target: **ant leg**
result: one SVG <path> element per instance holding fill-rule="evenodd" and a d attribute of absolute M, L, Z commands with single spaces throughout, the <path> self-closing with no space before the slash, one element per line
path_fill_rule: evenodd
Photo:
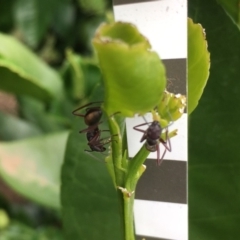
<path fill-rule="evenodd" d="M 157 148 L 157 165 L 160 166 L 162 164 L 164 156 L 165 156 L 166 152 L 167 149 L 165 148 L 163 153 L 160 159 L 160 148 L 158 143 Z"/>
<path fill-rule="evenodd" d="M 142 123 L 144 124 L 140 124 L 134 127 L 133 128 L 133 129 L 138 131 L 144 133 L 140 141 L 141 142 L 143 142 L 146 138 L 146 130 L 143 130 L 137 127 L 148 125 L 150 124 L 148 123 Z"/>
<path fill-rule="evenodd" d="M 88 143 L 89 146 L 94 145 L 96 144 L 96 145 L 96 146 L 100 146 L 98 145 L 97 144 L 98 143 L 100 143 L 99 136 L 100 138 L 100 133 L 102 132 L 98 131 L 96 134 Z"/>
<path fill-rule="evenodd" d="M 91 145 L 97 148 L 100 147 L 101 147 L 113 141 L 117 141 L 113 139 L 111 137 L 113 136 L 117 136 L 119 134 L 115 134 L 110 137 L 110 138 L 108 137 L 104 137 L 106 138 L 99 139 L 100 133 L 100 132 L 92 139 L 90 139 L 92 140 L 88 142 L 88 145 L 91 146 Z M 105 139 L 109 139 L 105 141 L 104 141 Z"/>
<path fill-rule="evenodd" d="M 110 118 L 117 114 L 122 113 L 119 111 L 117 112 L 116 112 L 110 115 L 109 118 Z"/>
<path fill-rule="evenodd" d="M 102 103 L 102 101 L 98 102 L 91 102 L 80 107 L 76 109 L 71 113 L 76 116 L 85 117 L 85 114 L 75 113 L 78 111 L 86 107 L 96 103 Z"/>
<path fill-rule="evenodd" d="M 99 142 L 100 142 L 102 146 L 109 143 L 113 141 L 117 141 L 111 138 L 114 136 L 118 136 L 118 134 L 115 134 L 109 137 L 106 137 L 99 140 Z M 103 140 L 107 139 L 108 139 L 106 142 L 102 143 Z"/>
<path fill-rule="evenodd" d="M 109 132 L 111 130 L 99 130 L 102 132 Z"/>
<path fill-rule="evenodd" d="M 168 136 L 168 128 L 165 133 L 165 136 L 166 140 L 163 140 L 161 137 L 160 141 L 169 152 L 171 152 L 171 145 L 170 138 Z"/>
<path fill-rule="evenodd" d="M 157 151 L 157 165 L 160 166 L 162 159 L 160 159 L 160 150 L 159 145 L 158 143 L 156 147 Z"/>
<path fill-rule="evenodd" d="M 146 123 L 140 124 L 132 128 L 135 130 L 145 133 L 146 131 L 139 128 L 138 127 L 150 124 L 148 122 Z M 152 123 L 151 121 L 150 123 Z"/>
<path fill-rule="evenodd" d="M 168 130 L 166 130 L 166 140 L 163 140 L 162 138 L 159 140 L 161 144 L 162 143 L 165 148 L 163 153 L 160 159 L 159 160 L 160 150 L 159 144 L 157 147 L 157 160 L 158 166 L 160 166 L 162 162 L 167 150 L 170 152 L 171 152 L 171 145 L 170 138 L 168 136 Z"/>

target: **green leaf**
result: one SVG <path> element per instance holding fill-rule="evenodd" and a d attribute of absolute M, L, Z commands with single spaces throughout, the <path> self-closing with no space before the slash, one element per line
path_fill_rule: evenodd
<path fill-rule="evenodd" d="M 0 11 L 0 28 L 2 32 L 6 32 L 11 31 L 11 30 L 13 26 L 13 10 L 14 0 L 5 1 L 3 0 L 1 1 L 0 2 L 0 6 L 1 4 Z"/>
<path fill-rule="evenodd" d="M 53 208 L 59 208 L 60 206 L 59 198 L 60 174 L 60 169 L 63 159 L 66 142 L 68 136 L 68 132 L 61 132 L 61 133 L 49 135 L 7 143 L 2 142 L 0 145 L 0 175 L 15 191 L 32 200 L 43 205 Z"/>
<path fill-rule="evenodd" d="M 32 124 L 18 118 L 11 115 L 0 112 L 0 131 L 1 141 L 18 140 L 24 138 L 36 136 L 42 134 L 41 130 Z"/>
<path fill-rule="evenodd" d="M 62 97 L 62 84 L 60 76 L 52 69 L 36 56 L 28 49 L 14 38 L 8 35 L 0 34 L 0 74 L 1 76 L 0 81 L 0 85 L 1 89 L 17 94 L 24 94 L 29 95 L 44 101 L 49 101 L 54 98 L 58 99 Z"/>
<path fill-rule="evenodd" d="M 44 0 L 18 0 L 15 4 L 15 18 L 16 24 L 19 29 L 23 34 L 26 41 L 30 46 L 35 48 L 43 37 L 48 29 L 53 18 L 53 14 L 56 10 L 60 0 L 50 0 L 52 1 Z"/>
<path fill-rule="evenodd" d="M 104 240 L 108 239 L 121 240 L 120 217 L 118 210 L 117 194 L 104 162 L 105 155 L 94 151 L 93 156 L 88 155 L 83 149 L 89 149 L 85 134 L 79 134 L 79 130 L 86 128 L 83 118 L 76 117 L 73 131 L 70 135 L 67 146 L 65 158 L 62 171 L 62 182 L 61 195 L 63 218 L 65 233 L 65 239 L 93 239 Z M 101 130 L 107 129 L 105 124 L 101 124 Z M 109 132 L 105 132 L 106 136 L 109 136 Z"/>
<path fill-rule="evenodd" d="M 106 7 L 106 0 L 78 0 L 79 4 L 84 11 L 90 12 L 103 13 Z"/>
<path fill-rule="evenodd" d="M 197 106 L 203 92 L 205 86 L 207 82 L 209 74 L 210 62 L 210 55 L 207 49 L 207 43 L 205 39 L 205 34 L 204 30 L 200 24 L 194 24 L 192 20 L 189 17 L 188 22 L 188 114 L 190 114 Z"/>
<path fill-rule="evenodd" d="M 238 0 L 217 0 L 217 1 L 223 8 L 228 15 L 237 26 L 239 29 L 240 31 L 240 1 Z"/>
<path fill-rule="evenodd" d="M 52 228 L 48 227 L 35 229 L 29 227 L 21 223 L 17 222 L 12 222 L 7 228 L 0 232 L 1 236 L 1 240 L 34 240 L 63 240 L 62 233 L 57 229 Z"/>
<path fill-rule="evenodd" d="M 139 33 L 136 27 L 132 24 L 120 22 L 117 22 L 112 24 L 103 24 L 97 31 L 93 43 L 98 55 L 100 67 L 102 72 L 105 88 L 105 92 L 104 107 L 109 115 L 119 111 L 123 114 L 121 115 L 130 117 L 137 113 L 145 113 L 157 105 L 160 101 L 166 85 L 165 73 L 165 69 L 159 57 L 156 52 L 150 50 L 151 47 L 147 39 Z"/>
<path fill-rule="evenodd" d="M 102 84 L 101 74 L 99 69 L 95 62 L 91 59 L 83 58 L 79 55 L 74 53 L 70 50 L 67 50 L 66 54 L 67 56 L 67 60 L 64 65 L 62 70 L 62 74 L 65 80 L 67 87 L 71 89 L 69 90 L 71 97 L 75 100 L 81 100 L 85 98 L 88 98 L 94 91 L 98 84 Z"/>
<path fill-rule="evenodd" d="M 207 85 L 198 107 L 190 117 L 189 130 L 189 184 L 188 188 L 189 204 L 189 240 L 215 240 L 238 239 L 240 235 L 240 230 L 239 226 L 240 218 L 240 163 L 239 159 L 240 153 L 239 143 L 240 127 L 239 121 L 240 83 L 240 73 L 239 69 L 240 63 L 240 36 L 239 31 L 232 23 L 221 8 L 215 1 L 200 0 L 191 0 L 189 3 L 189 13 L 195 22 L 199 22 L 206 28 L 209 50 L 211 53 L 211 74 Z"/>
<path fill-rule="evenodd" d="M 2 209 L 0 207 L 0 231 L 8 226 L 10 221 L 9 218 L 8 214 Z"/>
<path fill-rule="evenodd" d="M 81 66 L 82 60 L 81 56 L 73 53 L 71 50 L 67 50 L 66 52 L 67 60 L 69 64 L 69 68 L 72 85 L 72 95 L 74 99 L 80 99 L 84 98 L 85 92 L 85 84 L 83 71 Z"/>
<path fill-rule="evenodd" d="M 47 111 L 45 104 L 42 102 L 30 97 L 23 96 L 18 98 L 20 107 L 19 108 L 19 113 L 21 117 L 25 119 L 29 122 L 33 124 L 43 132 L 47 133 L 56 131 L 60 131 L 67 128 L 66 126 L 70 126 L 70 120 L 61 115 L 64 115 L 59 113 L 58 112 L 58 116 L 54 111 L 56 111 L 56 106 L 54 106 Z M 68 107 L 64 105 L 68 103 L 66 99 L 64 102 L 58 103 L 56 104 L 61 104 L 61 110 L 66 110 L 64 109 Z M 53 100 L 52 105 L 55 103 Z M 70 112 L 68 108 L 67 110 Z"/>

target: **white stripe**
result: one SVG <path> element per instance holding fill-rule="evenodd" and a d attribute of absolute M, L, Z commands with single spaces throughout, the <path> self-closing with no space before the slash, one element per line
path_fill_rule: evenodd
<path fill-rule="evenodd" d="M 176 240 L 188 240 L 188 209 L 187 204 L 181 204 L 171 203 L 159 202 L 140 200 L 135 200 L 134 205 L 134 213 L 136 234 L 146 236 L 160 238 L 164 238 Z"/>
<path fill-rule="evenodd" d="M 130 22 L 136 25 L 139 29 L 141 33 L 149 39 L 154 51 L 155 50 L 162 59 L 166 59 L 187 58 L 187 0 L 162 0 L 160 1 L 146 2 L 114 6 L 114 15 L 116 21 L 125 21 Z"/>
<path fill-rule="evenodd" d="M 183 116 L 175 122 L 169 127 L 169 131 L 176 129 L 178 129 L 178 135 L 170 139 L 171 142 L 172 150 L 171 152 L 167 152 L 164 158 L 166 160 L 174 160 L 187 161 L 187 114 L 183 114 Z M 128 145 L 129 157 L 134 157 L 135 155 L 139 150 L 144 143 L 140 143 L 141 138 L 144 134 L 140 132 L 133 129 L 133 127 L 142 123 L 144 123 L 144 121 L 142 117 L 137 117 L 137 116 L 133 118 L 127 118 L 126 121 L 127 133 Z M 155 152 L 151 152 L 148 158 L 155 159 L 156 159 L 157 155 L 157 153 Z M 152 122 L 151 114 L 150 113 L 146 115 L 146 120 L 150 122 Z M 164 149 L 164 145 L 160 144 L 160 152 L 162 153 Z M 141 128 L 141 129 L 145 129 L 149 126 L 147 125 L 142 127 Z"/>

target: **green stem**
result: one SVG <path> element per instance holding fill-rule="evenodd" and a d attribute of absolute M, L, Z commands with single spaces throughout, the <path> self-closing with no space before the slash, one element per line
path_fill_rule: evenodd
<path fill-rule="evenodd" d="M 127 177 L 126 178 L 125 186 L 128 191 L 135 191 L 136 186 L 139 179 L 142 174 L 145 170 L 145 168 L 143 165 L 150 152 L 148 151 L 144 145 L 143 145 L 134 158 L 130 160 Z"/>
<path fill-rule="evenodd" d="M 116 183 L 114 184 L 118 187 L 119 186 L 123 186 L 124 176 L 125 173 L 123 168 L 122 165 L 122 156 L 123 158 L 122 149 L 122 138 L 119 126 L 114 117 L 114 115 L 113 115 L 109 117 L 108 118 L 109 129 L 111 133 L 113 139 L 111 143 L 112 153 L 112 158 L 115 175 Z"/>
<path fill-rule="evenodd" d="M 125 205 L 122 192 L 117 188 L 123 186 L 124 182 L 125 174 L 125 169 L 123 169 L 122 162 L 123 155 L 122 148 L 122 135 L 118 124 L 116 120 L 115 119 L 114 115 L 108 117 L 108 123 L 110 132 L 112 136 L 113 140 L 111 143 L 112 156 L 110 160 L 112 165 L 109 169 L 109 170 L 113 169 L 114 170 L 109 172 L 115 176 L 112 176 L 114 181 L 116 181 L 114 183 L 117 189 L 118 200 L 119 204 L 120 215 L 122 228 L 123 228 L 124 236 L 126 235 L 125 222 L 126 222 L 125 213 Z"/>
<path fill-rule="evenodd" d="M 135 239 L 134 228 L 134 219 L 133 215 L 134 199 L 136 188 L 136 186 L 140 176 L 141 176 L 145 169 L 145 167 L 143 167 L 143 164 L 149 154 L 149 151 L 147 151 L 144 145 L 137 154 L 130 162 L 126 179 L 125 186 L 125 191 L 127 192 L 123 192 L 124 203 L 124 207 L 125 229 L 125 240 L 133 240 Z"/>
<path fill-rule="evenodd" d="M 122 230 L 123 230 L 122 237 L 125 237 L 126 233 L 125 222 L 126 224 L 125 217 L 125 205 L 122 192 L 117 189 L 118 201 L 119 205 L 120 217 L 120 222 Z"/>
<path fill-rule="evenodd" d="M 115 185 L 118 189 L 118 195 L 120 207 L 121 221 L 124 227 L 125 240 L 135 240 L 134 225 L 133 223 L 134 221 L 133 213 L 134 197 L 135 188 L 139 178 L 142 174 L 145 169 L 143 166 L 145 160 L 149 153 L 149 151 L 143 146 L 133 159 L 127 164 L 125 163 L 126 157 L 124 154 L 125 149 L 123 146 L 127 148 L 126 139 L 122 140 L 122 134 L 125 139 L 126 137 L 126 132 L 121 133 L 119 125 L 115 119 L 114 114 L 108 118 L 109 129 L 113 138 L 112 145 L 112 162 L 114 171 L 112 172 L 115 176 Z M 119 188 L 121 191 L 120 193 Z"/>
<path fill-rule="evenodd" d="M 135 240 L 134 222 L 133 213 L 134 198 L 134 194 L 131 196 L 130 197 L 123 194 L 124 204 L 124 210 L 125 228 L 125 240 Z"/>

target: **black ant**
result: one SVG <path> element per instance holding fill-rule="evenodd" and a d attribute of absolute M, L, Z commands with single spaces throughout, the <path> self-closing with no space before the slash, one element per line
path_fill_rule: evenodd
<path fill-rule="evenodd" d="M 97 127 L 98 129 L 98 125 L 101 123 L 100 120 L 102 116 L 102 111 L 100 106 L 91 107 L 87 107 L 93 104 L 99 103 L 103 103 L 101 102 L 92 102 L 78 108 L 71 113 L 75 115 L 75 116 L 79 116 L 84 118 L 84 121 L 88 128 L 81 130 L 80 133 L 87 132 L 92 132 L 92 134 Z M 77 113 L 77 111 L 82 110 L 80 109 L 86 108 L 86 113 L 84 114 Z"/>
<path fill-rule="evenodd" d="M 103 103 L 101 102 L 91 102 L 74 110 L 72 113 L 77 116 L 83 117 L 84 119 L 85 124 L 89 127 L 78 132 L 82 133 L 86 132 L 86 136 L 88 141 L 88 144 L 91 150 L 86 150 L 84 151 L 91 152 L 95 151 L 98 152 L 103 152 L 107 149 L 103 146 L 114 140 L 108 137 L 100 139 L 101 133 L 101 132 L 105 131 L 109 131 L 107 130 L 99 130 L 98 125 L 101 123 L 100 120 L 102 116 L 102 111 L 100 106 L 91 107 L 87 107 L 93 104 L 99 103 Z M 77 111 L 82 110 L 80 109 L 86 108 L 86 113 L 84 114 L 77 113 Z"/>
<path fill-rule="evenodd" d="M 161 135 L 164 128 L 161 127 L 159 120 L 154 120 L 153 122 L 149 123 L 148 122 L 146 123 L 141 124 L 134 127 L 132 127 L 136 130 L 144 133 L 140 141 L 140 142 L 144 142 L 142 141 L 146 140 L 145 146 L 148 151 L 153 152 L 157 151 L 157 164 L 160 165 L 165 155 L 167 150 L 170 152 L 171 152 L 171 146 L 170 139 L 168 135 L 168 129 L 166 129 L 165 134 L 165 139 L 162 138 Z M 164 145 L 165 149 L 161 157 L 160 156 L 160 149 L 159 144 L 161 143 Z M 145 125 L 149 125 L 149 127 L 145 130 L 143 130 L 139 128 L 137 128 Z"/>

